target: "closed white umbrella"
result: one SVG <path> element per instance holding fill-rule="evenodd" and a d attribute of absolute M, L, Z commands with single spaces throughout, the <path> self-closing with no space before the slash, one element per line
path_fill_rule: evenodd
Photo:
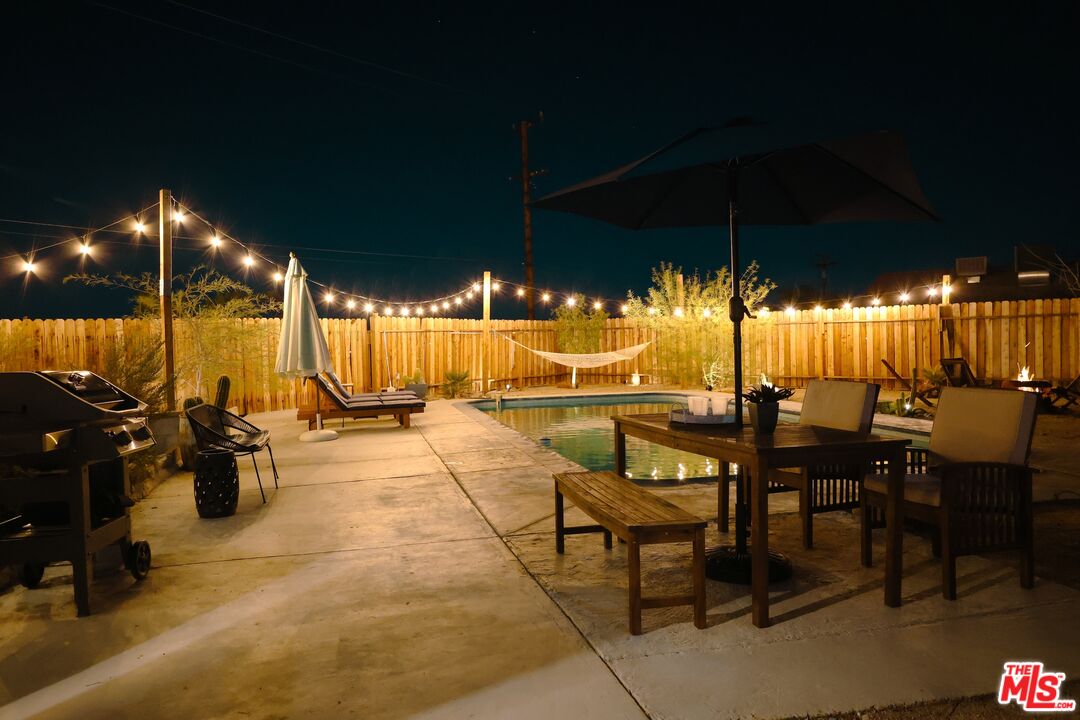
<path fill-rule="evenodd" d="M 306 283 L 307 274 L 294 254 L 290 254 L 290 263 L 284 279 L 284 297 L 282 322 L 278 353 L 275 368 L 276 373 L 287 378 L 302 378 L 313 377 L 332 368 L 328 347 L 321 328 L 314 303 Z M 335 431 L 323 429 L 321 416 L 318 383 L 316 383 L 316 412 L 317 430 L 304 432 L 299 436 L 300 441 L 313 442 L 333 440 L 339 437 Z"/>

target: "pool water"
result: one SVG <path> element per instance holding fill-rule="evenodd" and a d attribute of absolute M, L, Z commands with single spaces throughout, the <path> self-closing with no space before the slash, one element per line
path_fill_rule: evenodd
<path fill-rule="evenodd" d="M 686 395 L 650 393 L 646 394 L 514 399 L 503 400 L 500 411 L 492 400 L 476 403 L 476 407 L 507 426 L 586 468 L 597 471 L 614 469 L 614 449 L 612 415 L 667 412 L 676 402 L 685 407 Z M 701 456 L 663 447 L 632 437 L 627 437 L 627 473 L 636 481 L 665 483 L 713 482 L 718 471 L 716 461 Z M 914 446 L 925 447 L 927 437 L 916 433 L 907 433 L 875 426 L 874 431 L 880 434 L 911 439 Z M 798 422 L 798 414 L 781 412 L 780 422 Z"/>

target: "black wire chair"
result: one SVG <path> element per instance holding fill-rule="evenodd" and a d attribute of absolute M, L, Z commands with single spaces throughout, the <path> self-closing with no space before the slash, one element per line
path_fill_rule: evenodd
<path fill-rule="evenodd" d="M 278 474 L 270 445 L 270 432 L 260 429 L 238 416 L 211 404 L 200 404 L 185 411 L 199 450 L 216 449 L 230 451 L 235 455 L 251 454 L 263 502 L 266 500 L 255 454 L 264 448 L 268 451 L 273 471 L 275 488 L 278 488 Z"/>

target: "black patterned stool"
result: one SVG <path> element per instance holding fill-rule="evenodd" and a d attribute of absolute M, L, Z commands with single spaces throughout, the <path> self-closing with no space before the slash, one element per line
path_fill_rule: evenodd
<path fill-rule="evenodd" d="M 231 451 L 216 449 L 198 451 L 194 477 L 194 492 L 196 508 L 201 518 L 214 518 L 230 516 L 235 513 L 238 501 L 239 487 L 238 470 L 234 455 Z"/>

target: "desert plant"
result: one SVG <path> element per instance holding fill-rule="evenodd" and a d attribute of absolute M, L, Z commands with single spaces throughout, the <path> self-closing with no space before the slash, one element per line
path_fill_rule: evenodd
<path fill-rule="evenodd" d="M 242 375 L 245 366 L 269 367 L 271 352 L 265 330 L 248 319 L 280 312 L 280 302 L 206 266 L 197 266 L 187 273 L 173 278 L 174 289 L 172 303 L 177 335 L 184 335 L 190 349 L 177 361 L 178 384 L 190 394 L 210 397 L 210 378 L 222 375 Z M 154 273 L 99 275 L 81 273 L 68 276 L 64 281 L 80 282 L 92 286 L 133 291 L 133 315 L 138 318 L 155 318 L 159 316 L 158 276 Z"/>
<path fill-rule="evenodd" d="M 469 372 L 464 370 L 448 370 L 445 375 L 442 387 L 444 392 L 448 398 L 456 398 L 465 394 L 471 384 L 469 377 Z"/>
<path fill-rule="evenodd" d="M 768 382 L 763 374 L 757 387 L 751 386 L 747 391 L 743 393 L 743 397 L 747 402 L 755 404 L 777 402 L 791 397 L 794 393 L 794 389 L 790 388 L 780 388 Z"/>
<path fill-rule="evenodd" d="M 163 342 L 137 334 L 120 338 L 105 351 L 102 367 L 102 375 L 122 390 L 146 403 L 150 413 L 162 412 L 166 406 L 166 392 Z M 158 459 L 164 454 L 156 445 L 129 456 L 128 464 L 129 476 L 133 487 L 139 495 L 146 483 L 156 475 Z"/>
<path fill-rule="evenodd" d="M 697 384 L 701 378 L 703 364 L 715 362 L 720 372 L 714 386 L 733 381 L 732 330 L 727 308 L 731 294 L 729 269 L 725 268 L 700 276 L 696 272 L 687 276 L 678 268 L 669 263 L 662 263 L 652 271 L 652 286 L 644 297 L 638 297 L 631 293 L 626 304 L 626 315 L 654 332 L 658 372 L 666 380 L 686 387 Z M 756 261 L 746 267 L 741 277 L 741 293 L 748 309 L 753 313 L 776 285 L 767 279 L 759 280 L 759 267 Z"/>
<path fill-rule="evenodd" d="M 600 348 L 600 341 L 608 315 L 604 310 L 600 309 L 588 311 L 584 309 L 584 296 L 572 295 L 567 303 L 556 308 L 553 312 L 557 346 L 560 352 L 576 354 L 597 353 Z M 576 386 L 576 368 L 572 368 L 571 384 Z"/>
<path fill-rule="evenodd" d="M 223 408 L 228 407 L 228 400 L 230 395 L 231 383 L 230 378 L 226 375 L 222 375 L 218 378 L 214 404 L 218 407 Z"/>
<path fill-rule="evenodd" d="M 415 385 L 425 384 L 425 378 L 422 368 L 417 367 L 412 375 L 405 376 L 402 380 L 406 385 L 411 384 L 417 384 Z"/>

